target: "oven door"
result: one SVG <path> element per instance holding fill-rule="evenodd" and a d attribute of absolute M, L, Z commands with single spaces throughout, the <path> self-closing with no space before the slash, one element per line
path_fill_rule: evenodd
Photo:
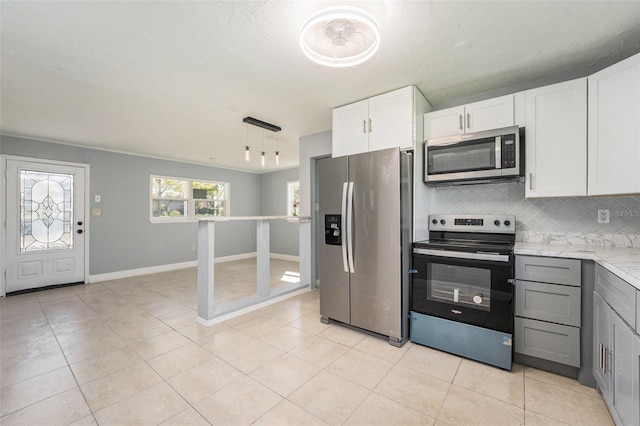
<path fill-rule="evenodd" d="M 513 332 L 513 286 L 511 282 L 513 275 L 513 255 L 483 254 L 419 249 L 414 249 L 413 264 L 417 273 L 413 274 L 411 296 L 411 311 L 508 333 Z"/>

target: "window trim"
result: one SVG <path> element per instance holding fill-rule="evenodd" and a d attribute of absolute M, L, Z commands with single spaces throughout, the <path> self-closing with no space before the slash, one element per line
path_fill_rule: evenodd
<path fill-rule="evenodd" d="M 152 224 L 161 223 L 186 223 L 199 221 L 201 217 L 195 215 L 195 201 L 198 200 L 193 198 L 193 182 L 211 183 L 224 186 L 225 192 L 225 214 L 217 217 L 226 217 L 230 216 L 230 182 L 217 181 L 206 179 L 178 177 L 162 175 L 157 175 L 151 174 L 149 180 L 149 219 Z M 186 201 L 187 205 L 187 215 L 183 216 L 169 217 L 170 216 L 153 217 L 153 204 L 154 200 L 153 193 L 153 185 L 154 179 L 167 179 L 187 182 L 186 198 L 175 198 L 175 201 Z"/>
<path fill-rule="evenodd" d="M 291 202 L 293 197 L 292 191 L 291 189 L 292 185 L 296 184 L 297 182 L 298 188 L 299 191 L 300 187 L 300 180 L 292 180 L 286 182 L 286 215 L 289 216 L 293 216 L 293 207 Z M 299 212 L 300 204 L 298 200 L 298 210 L 297 215 L 299 215 Z"/>

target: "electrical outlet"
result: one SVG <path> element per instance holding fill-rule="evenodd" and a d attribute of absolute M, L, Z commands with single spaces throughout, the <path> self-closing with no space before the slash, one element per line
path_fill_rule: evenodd
<path fill-rule="evenodd" d="M 608 209 L 598 209 L 597 213 L 598 215 L 598 223 L 605 224 L 611 223 L 610 222 L 610 210 Z"/>

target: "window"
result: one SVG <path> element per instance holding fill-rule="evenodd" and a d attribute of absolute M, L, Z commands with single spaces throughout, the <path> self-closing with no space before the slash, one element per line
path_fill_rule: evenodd
<path fill-rule="evenodd" d="M 299 181 L 291 181 L 287 183 L 287 216 L 298 216 L 300 201 L 300 196 L 299 192 L 300 186 Z"/>
<path fill-rule="evenodd" d="M 193 221 L 199 217 L 218 216 L 229 216 L 229 183 L 205 181 L 157 176 L 151 176 L 151 207 L 150 218 L 152 222 L 174 222 Z"/>

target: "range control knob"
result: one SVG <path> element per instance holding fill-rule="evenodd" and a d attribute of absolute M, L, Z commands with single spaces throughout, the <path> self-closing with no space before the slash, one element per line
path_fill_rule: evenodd
<path fill-rule="evenodd" d="M 432 222 L 435 226 L 438 222 L 437 219 L 433 219 Z"/>
<path fill-rule="evenodd" d="M 495 226 L 498 226 L 502 223 L 498 220 L 495 220 L 494 223 Z M 506 221 L 505 224 L 506 226 Z"/>
<path fill-rule="evenodd" d="M 443 219 L 441 219 L 440 222 L 442 225 L 445 225 L 446 221 Z"/>
<path fill-rule="evenodd" d="M 510 227 L 511 223 L 509 220 L 505 220 L 504 223 L 504 225 L 508 227 L 509 225 Z"/>

